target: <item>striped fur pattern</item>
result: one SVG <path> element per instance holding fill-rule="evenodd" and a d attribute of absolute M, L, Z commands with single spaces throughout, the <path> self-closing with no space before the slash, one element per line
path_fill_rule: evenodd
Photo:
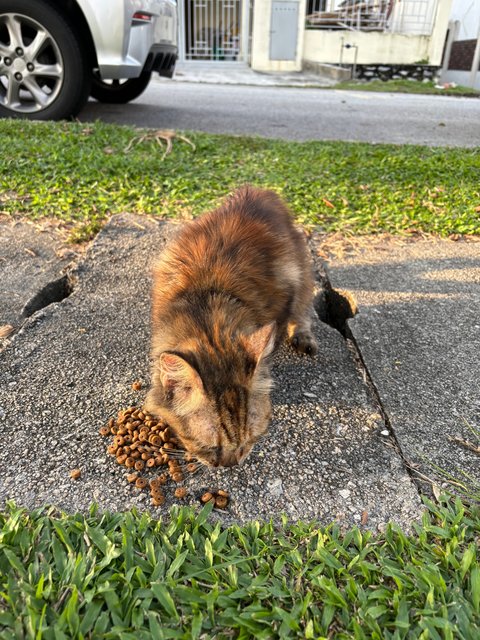
<path fill-rule="evenodd" d="M 271 415 L 270 389 L 272 384 L 269 370 L 268 357 L 285 334 L 300 352 L 313 354 L 317 349 L 311 330 L 313 283 L 311 263 L 303 234 L 295 229 L 286 206 L 275 193 L 244 186 L 235 193 L 219 208 L 185 225 L 165 249 L 154 267 L 152 307 L 152 384 L 145 406 L 148 411 L 167 420 L 187 450 L 199 460 L 213 466 L 231 466 L 242 462 L 260 436 L 266 432 Z"/>

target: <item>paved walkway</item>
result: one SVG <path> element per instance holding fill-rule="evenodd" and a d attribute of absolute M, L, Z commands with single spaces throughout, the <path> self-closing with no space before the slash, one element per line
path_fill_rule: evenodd
<path fill-rule="evenodd" d="M 336 85 L 336 80 L 311 72 L 304 71 L 287 73 L 281 72 L 273 73 L 265 73 L 254 71 L 246 64 L 222 62 L 218 63 L 178 63 L 173 80 L 179 82 L 237 85 L 266 86 L 326 87 Z M 166 82 L 154 74 L 154 81 Z"/>
<path fill-rule="evenodd" d="M 478 379 L 479 371 L 480 243 L 442 242 L 364 247 L 352 256 L 330 260 L 328 271 L 333 287 L 350 290 L 357 299 L 360 313 L 348 324 L 355 340 L 346 340 L 337 330 L 319 320 L 315 327 L 321 350 L 315 359 L 297 356 L 285 347 L 278 352 L 274 365 L 274 417 L 268 436 L 240 468 L 209 471 L 188 481 L 189 503 L 196 504 L 204 488 L 224 487 L 233 498 L 224 522 L 276 517 L 284 512 L 292 518 L 317 519 L 326 523 L 336 518 L 343 526 L 359 522 L 376 530 L 392 519 L 405 527 L 421 513 L 420 487 L 409 466 L 441 481 L 432 464 L 456 474 L 468 473 L 479 483 L 478 454 L 463 447 L 461 442 L 475 439 L 468 426 L 479 428 Z M 106 454 L 106 443 L 97 430 L 121 408 L 141 402 L 148 385 L 149 313 L 149 266 L 156 251 L 169 239 L 177 225 L 127 215 L 114 217 L 83 255 L 75 258 L 69 271 L 72 294 L 39 310 L 25 320 L 22 312 L 36 288 L 45 290 L 45 279 L 34 258 L 36 242 L 46 243 L 50 235 L 22 223 L 13 231 L 9 225 L 0 225 L 0 237 L 11 236 L 1 249 L 17 243 L 13 254 L 27 272 L 30 263 L 31 286 L 17 288 L 15 310 L 8 304 L 12 294 L 0 298 L 0 324 L 12 323 L 16 332 L 4 340 L 0 353 L 0 467 L 0 501 L 11 498 L 30 507 L 50 501 L 68 510 L 86 510 L 93 500 L 103 509 L 150 508 L 147 495 L 134 492 L 125 480 L 125 470 Z M 48 280 L 56 282 L 65 274 L 65 258 L 52 261 L 47 251 Z M 319 284 L 325 291 L 324 262 L 318 258 Z M 71 481 L 68 471 L 77 467 L 83 471 L 80 481 Z M 141 392 L 134 392 L 130 384 L 139 378 L 145 384 Z M 52 250 L 59 252 L 58 237 L 51 235 Z M 154 513 L 162 512 L 174 501 L 169 488 L 167 505 Z"/>

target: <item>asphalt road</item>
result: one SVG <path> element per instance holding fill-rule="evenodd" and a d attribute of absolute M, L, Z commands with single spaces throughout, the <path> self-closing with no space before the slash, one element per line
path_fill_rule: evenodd
<path fill-rule="evenodd" d="M 334 140 L 422 144 L 434 146 L 477 146 L 480 142 L 480 99 L 471 98 L 344 91 L 327 89 L 192 83 L 154 80 L 142 96 L 127 105 L 106 105 L 90 101 L 79 116 L 81 121 L 101 121 L 146 127 L 201 131 L 213 133 L 243 134 L 292 140 Z"/>

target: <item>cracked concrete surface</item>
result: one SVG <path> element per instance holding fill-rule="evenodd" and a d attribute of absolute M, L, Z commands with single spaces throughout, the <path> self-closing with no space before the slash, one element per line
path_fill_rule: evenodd
<path fill-rule="evenodd" d="M 126 471 L 106 454 L 106 441 L 98 435 L 98 429 L 121 408 L 141 403 L 148 385 L 150 263 L 177 226 L 129 215 L 115 216 L 99 235 L 75 272 L 76 284 L 72 295 L 35 313 L 0 353 L 0 432 L 2 443 L 0 454 L 0 500 L 12 499 L 29 507 L 51 502 L 69 511 L 85 511 L 93 501 L 103 509 L 118 511 L 134 506 L 160 514 L 173 502 L 173 487 L 167 490 L 167 504 L 161 508 L 150 507 L 147 493 L 137 493 L 125 480 Z M 275 356 L 273 371 L 275 386 L 273 393 L 274 417 L 269 432 L 242 467 L 207 471 L 188 480 L 189 496 L 186 503 L 198 504 L 198 495 L 207 487 L 229 489 L 232 499 L 228 510 L 216 514 L 227 523 L 261 517 L 278 519 L 282 511 L 293 519 L 317 519 L 326 524 L 336 518 L 344 526 L 361 523 L 376 530 L 390 520 L 406 527 L 421 513 L 421 500 L 378 410 L 352 358 L 347 343 L 336 330 L 318 320 L 315 328 L 321 349 L 315 358 L 301 357 L 285 346 Z M 70 480 L 69 470 L 78 466 L 83 472 L 79 481 Z M 139 392 L 132 391 L 131 382 L 141 379 L 145 387 Z"/>
<path fill-rule="evenodd" d="M 397 240 L 384 241 L 373 240 L 364 243 L 354 254 L 329 261 L 328 270 L 331 286 L 349 289 L 357 301 L 360 313 L 348 325 L 377 391 L 381 403 L 407 462 L 440 485 L 448 473 L 472 491 L 480 491 L 480 476 L 479 453 L 468 449 L 463 443 L 470 442 L 478 447 L 480 443 L 480 264 L 480 242 L 431 239 L 412 242 Z"/>

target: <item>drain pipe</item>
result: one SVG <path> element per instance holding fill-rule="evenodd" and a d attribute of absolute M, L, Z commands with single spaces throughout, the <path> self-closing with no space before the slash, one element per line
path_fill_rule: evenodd
<path fill-rule="evenodd" d="M 343 39 L 342 37 L 341 54 L 341 59 L 343 59 L 343 48 L 348 49 L 352 48 L 355 50 L 354 53 L 354 58 L 352 70 L 352 79 L 355 79 L 356 73 L 357 62 L 358 52 L 358 45 L 356 44 L 343 43 Z"/>

